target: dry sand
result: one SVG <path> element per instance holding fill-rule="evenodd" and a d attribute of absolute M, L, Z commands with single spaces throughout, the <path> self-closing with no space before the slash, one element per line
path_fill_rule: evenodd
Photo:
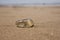
<path fill-rule="evenodd" d="M 0 7 L 0 40 L 60 40 L 60 5 L 59 7 L 57 6 L 58 7 L 54 6 L 50 7 L 46 6 L 48 7 Z M 17 20 L 22 18 L 32 18 L 35 24 L 36 25 L 32 28 L 20 28 L 16 27 L 15 23 L 16 21 Z"/>

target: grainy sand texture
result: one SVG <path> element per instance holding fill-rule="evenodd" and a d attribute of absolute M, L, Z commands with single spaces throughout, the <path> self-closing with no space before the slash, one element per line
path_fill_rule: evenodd
<path fill-rule="evenodd" d="M 42 6 L 38 6 L 40 7 L 0 7 L 0 40 L 60 40 L 60 6 L 44 6 L 46 7 Z M 35 26 L 32 28 L 20 28 L 16 27 L 15 23 L 16 21 L 17 20 L 22 18 L 32 18 L 34 22 Z"/>

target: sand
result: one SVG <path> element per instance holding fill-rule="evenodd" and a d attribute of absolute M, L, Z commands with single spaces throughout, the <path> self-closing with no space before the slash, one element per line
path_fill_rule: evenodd
<path fill-rule="evenodd" d="M 60 6 L 56 6 L 58 7 L 54 6 L 47 7 L 49 6 L 42 7 L 38 6 L 40 7 L 0 7 L 0 40 L 60 40 Z M 16 21 L 17 20 L 22 18 L 32 18 L 34 22 L 35 26 L 32 28 L 20 28 L 16 27 L 15 23 Z"/>

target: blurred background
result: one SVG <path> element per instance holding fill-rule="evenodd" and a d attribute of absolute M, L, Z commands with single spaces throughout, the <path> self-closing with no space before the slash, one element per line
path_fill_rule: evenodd
<path fill-rule="evenodd" d="M 60 40 L 60 0 L 0 0 L 0 40 Z M 20 28 L 16 27 L 16 20 L 23 19 L 24 18 L 31 18 L 34 22 L 34 27 L 30 28 Z M 35 5 L 39 5 L 40 6 L 35 6 Z M 26 6 L 27 5 L 29 6 Z M 41 6 L 42 5 L 44 6 Z M 56 6 L 57 5 L 59 6 Z"/>
<path fill-rule="evenodd" d="M 0 6 L 1 4 L 4 5 L 60 5 L 60 0 L 0 0 Z"/>

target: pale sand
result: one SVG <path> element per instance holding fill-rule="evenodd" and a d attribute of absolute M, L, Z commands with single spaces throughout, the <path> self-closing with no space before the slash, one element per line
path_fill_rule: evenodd
<path fill-rule="evenodd" d="M 20 7 L 16 8 L 8 7 L 0 7 L 0 40 L 60 40 L 60 6 L 58 7 Z M 16 27 L 15 23 L 16 21 L 17 20 L 22 18 L 32 18 L 35 24 L 36 25 L 32 28 L 20 28 Z"/>

